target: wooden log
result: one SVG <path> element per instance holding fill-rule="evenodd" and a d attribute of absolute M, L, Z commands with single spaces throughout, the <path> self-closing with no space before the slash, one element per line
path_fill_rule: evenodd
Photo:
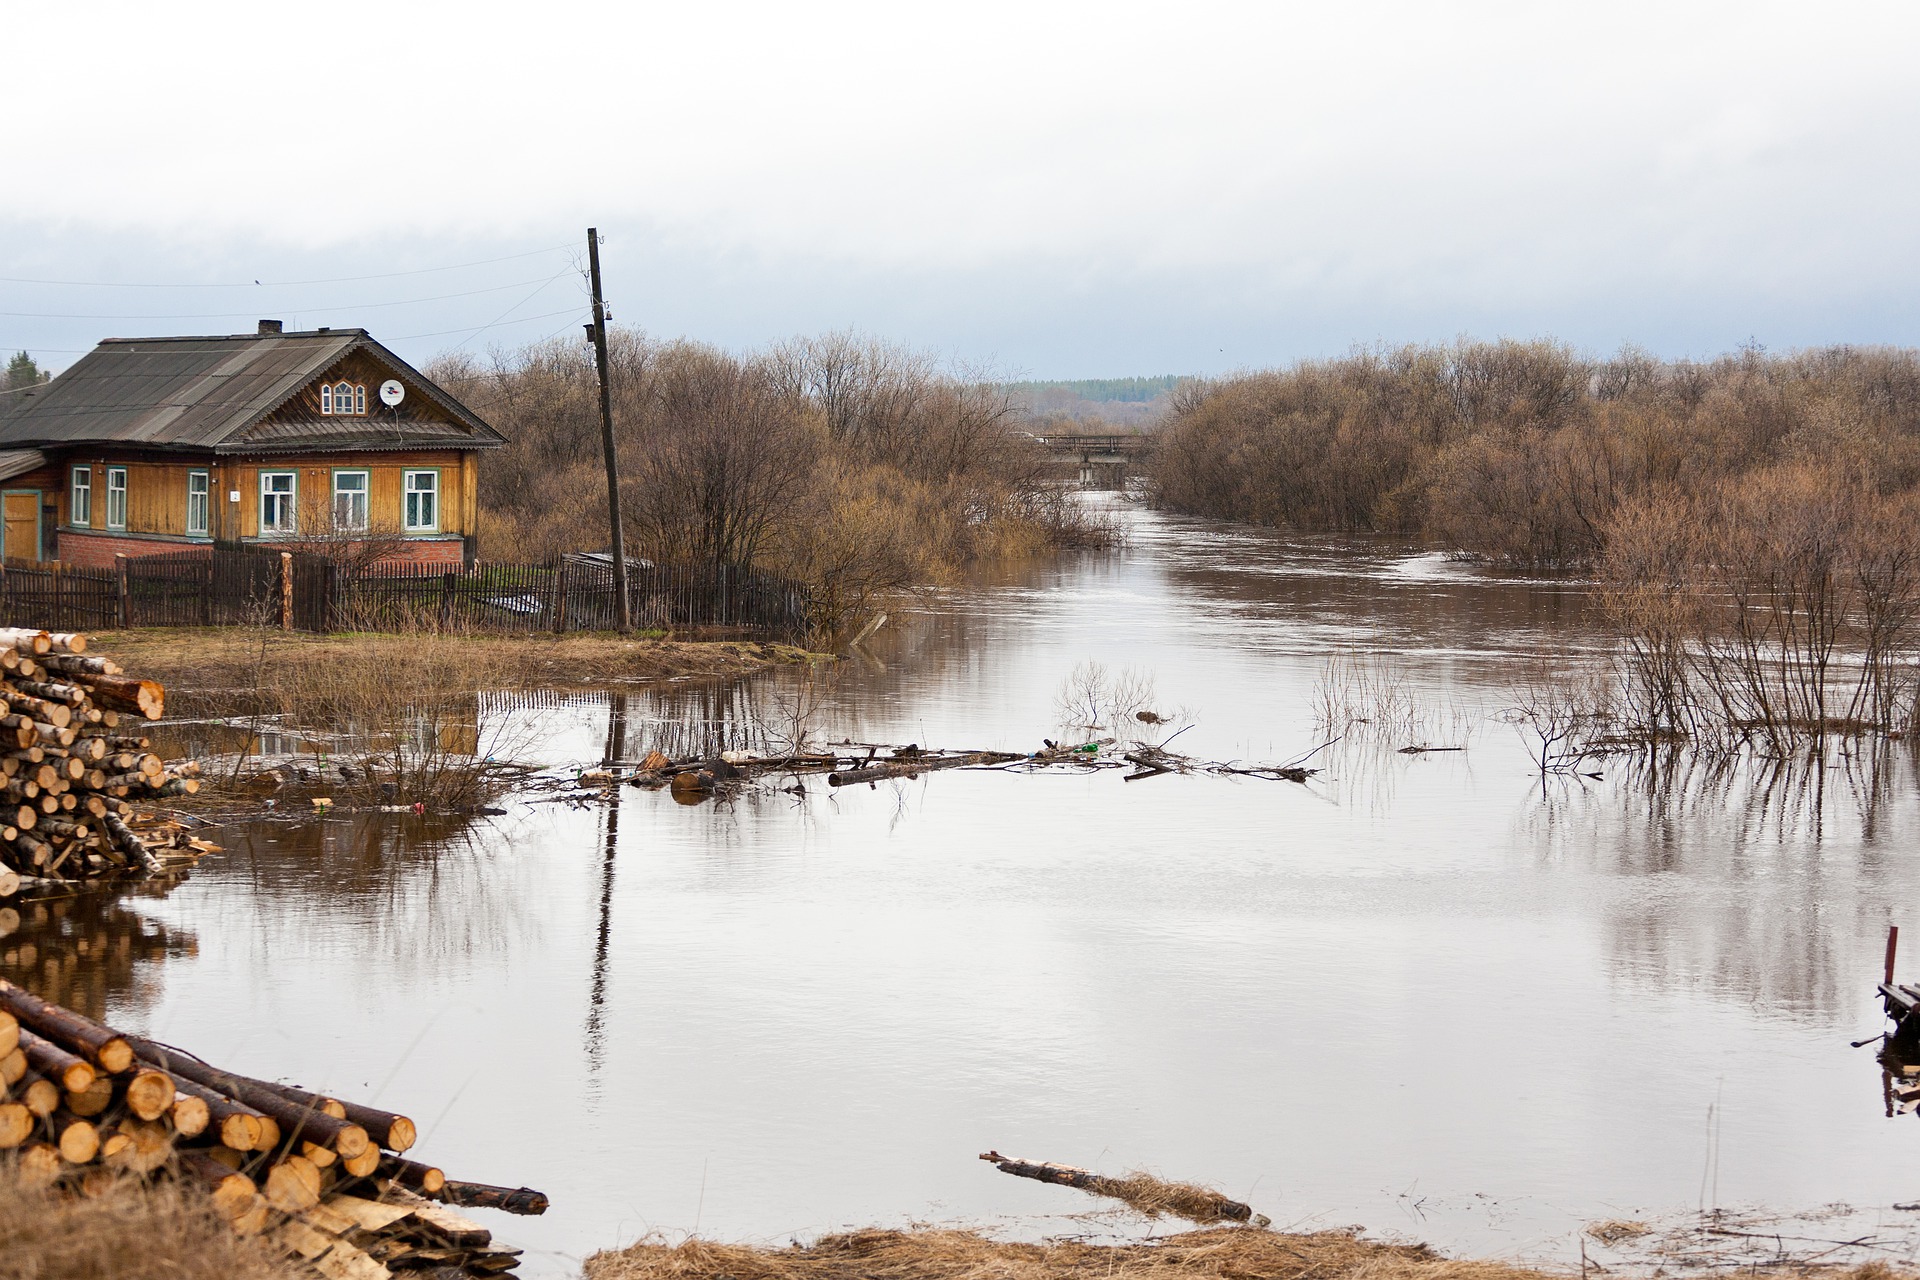
<path fill-rule="evenodd" d="M 176 1085 L 174 1102 L 169 1109 L 169 1120 L 175 1132 L 184 1139 L 198 1137 L 207 1130 L 211 1122 L 211 1112 L 204 1099 L 180 1093 Z"/>
<path fill-rule="evenodd" d="M 117 1074 L 131 1068 L 134 1051 L 125 1038 L 89 1018 L 41 999 L 6 981 L 0 979 L 0 1006 L 13 1013 L 23 1025 L 74 1053 L 83 1054 L 109 1073 Z"/>
<path fill-rule="evenodd" d="M 0 1057 L 11 1053 L 18 1047 L 20 1029 L 18 1021 L 10 1012 L 0 1011 Z"/>
<path fill-rule="evenodd" d="M 34 698 L 44 703 L 57 703 L 71 708 L 84 706 L 89 700 L 88 690 L 78 685 L 50 681 L 16 678 L 10 682 L 10 687 L 23 695 Z"/>
<path fill-rule="evenodd" d="M 36 1074 L 56 1083 L 66 1093 L 82 1093 L 94 1083 L 98 1073 L 93 1065 L 72 1052 L 22 1027 L 17 1033 L 26 1065 Z"/>
<path fill-rule="evenodd" d="M 99 1153 L 100 1145 L 99 1131 L 89 1119 L 57 1111 L 47 1122 L 54 1137 L 61 1158 L 69 1164 L 82 1165 L 91 1163 Z"/>
<path fill-rule="evenodd" d="M 550 1206 L 549 1198 L 543 1193 L 524 1187 L 512 1189 L 449 1179 L 445 1181 L 438 1197 L 444 1202 L 465 1207 L 480 1207 L 501 1210 L 510 1213 L 532 1216 L 544 1214 Z"/>
<path fill-rule="evenodd" d="M 444 1173 L 440 1169 L 395 1156 L 389 1156 L 382 1160 L 378 1168 L 378 1174 L 404 1187 L 429 1196 L 438 1195 L 444 1187 L 446 1180 Z"/>
<path fill-rule="evenodd" d="M 1002 1173 L 1076 1188 L 1133 1202 L 1126 1185 L 1128 1180 L 1110 1178 L 1079 1167 L 1005 1157 L 993 1150 L 980 1155 L 979 1159 L 995 1164 Z M 1211 1192 L 1203 1192 L 1209 1201 L 1204 1207 L 1196 1205 L 1193 1214 L 1181 1209 L 1180 1214 L 1198 1221 L 1222 1220 L 1247 1221 L 1253 1217 L 1252 1207 Z"/>
<path fill-rule="evenodd" d="M 20 1146 L 33 1136 L 40 1120 L 25 1104 L 18 1102 L 0 1103 L 0 1149 L 13 1149 Z"/>
<path fill-rule="evenodd" d="M 91 693 L 91 701 L 105 708 L 139 714 L 149 721 L 162 718 L 164 711 L 164 689 L 159 683 L 130 676 L 89 673 L 75 673 L 72 677 L 76 682 L 87 685 Z"/>
<path fill-rule="evenodd" d="M 328 1115 L 317 1108 L 294 1103 L 266 1083 L 219 1069 L 156 1042 L 135 1037 L 132 1042 L 142 1060 L 175 1076 L 198 1083 L 277 1121 L 286 1140 L 305 1139 L 322 1143 L 344 1156 L 360 1155 L 372 1143 L 365 1128 Z"/>
<path fill-rule="evenodd" d="M 101 1115 L 113 1104 L 115 1094 L 113 1077 L 102 1075 L 97 1077 L 85 1090 L 65 1093 L 63 1101 L 68 1110 L 80 1115 L 90 1117 Z"/>
<path fill-rule="evenodd" d="M 0 1092 L 0 1096 L 24 1105 L 35 1115 L 42 1118 L 49 1117 L 60 1104 L 64 1093 L 56 1084 L 42 1077 L 24 1079 L 9 1091 Z"/>
<path fill-rule="evenodd" d="M 22 653 L 38 656 L 50 653 L 54 646 L 51 638 L 47 632 L 22 628 L 0 628 L 0 645 L 17 650 Z"/>
<path fill-rule="evenodd" d="M 827 780 L 832 788 L 920 774 L 933 770 L 977 765 L 1005 763 L 1025 758 L 1015 753 L 993 752 L 970 752 L 952 756 L 931 756 L 878 762 L 858 768 L 830 773 Z"/>
<path fill-rule="evenodd" d="M 231 1169 L 197 1149 L 178 1152 L 178 1167 L 186 1174 L 210 1188 L 215 1208 L 229 1221 L 251 1208 L 258 1195 L 252 1179 Z"/>
<path fill-rule="evenodd" d="M 0 700 L 12 709 L 13 713 L 63 729 L 72 723 L 73 715 L 71 707 L 62 702 L 55 702 L 18 692 L 4 685 L 0 685 Z"/>
<path fill-rule="evenodd" d="M 207 1111 L 208 1120 L 202 1131 L 212 1128 L 226 1147 L 243 1152 L 263 1149 L 267 1132 L 264 1116 L 250 1108 L 198 1083 L 175 1074 L 174 1082 L 177 1093 L 200 1103 Z"/>
<path fill-rule="evenodd" d="M 268 1203 L 283 1212 L 294 1214 L 311 1207 L 319 1202 L 322 1182 L 320 1172 L 311 1162 L 300 1156 L 289 1156 L 275 1164 L 268 1172 L 264 1190 Z"/>
<path fill-rule="evenodd" d="M 256 1081 L 249 1081 L 276 1092 L 295 1104 L 358 1125 L 365 1130 L 373 1143 L 392 1152 L 401 1153 L 411 1148 L 417 1139 L 417 1130 L 413 1120 L 403 1115 L 324 1095 L 320 1095 L 288 1085 Z"/>
<path fill-rule="evenodd" d="M 377 1171 L 383 1156 L 380 1148 L 370 1142 L 365 1150 L 355 1155 L 341 1158 L 341 1166 L 346 1174 L 356 1177 L 364 1177 L 372 1175 Z"/>
<path fill-rule="evenodd" d="M 120 674 L 121 668 L 107 658 L 91 655 L 82 656 L 74 654 L 50 654 L 34 660 L 48 672 L 60 674 L 100 674 L 105 675 Z M 0 667 L 4 667 L 4 661 L 0 661 Z"/>
<path fill-rule="evenodd" d="M 4 1056 L 0 1056 L 0 1084 L 11 1088 L 27 1075 L 29 1068 L 25 1048 L 21 1047 Z"/>
<path fill-rule="evenodd" d="M 110 1166 L 131 1173 L 143 1175 L 153 1172 L 167 1163 L 174 1153 L 174 1135 L 165 1124 L 128 1119 L 118 1126 L 118 1134 L 130 1140 L 126 1144 L 117 1146 L 114 1152 L 106 1157 Z"/>
<path fill-rule="evenodd" d="M 176 1098 L 176 1091 L 173 1079 L 163 1072 L 152 1070 L 137 1071 L 125 1087 L 125 1099 L 129 1109 L 143 1121 L 154 1121 L 170 1111 Z"/>
<path fill-rule="evenodd" d="M 56 1147 L 46 1142 L 34 1142 L 22 1150 L 15 1165 L 16 1176 L 23 1185 L 30 1187 L 47 1187 L 56 1182 L 67 1167 Z"/>

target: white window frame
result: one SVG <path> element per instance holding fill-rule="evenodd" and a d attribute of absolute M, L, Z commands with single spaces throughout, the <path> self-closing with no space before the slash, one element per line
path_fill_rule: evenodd
<path fill-rule="evenodd" d="M 403 529 L 409 533 L 437 533 L 440 529 L 439 515 L 440 507 L 440 472 L 436 469 L 408 469 L 403 472 L 402 499 Z M 416 521 L 414 499 L 427 494 L 432 508 L 430 521 Z M 425 476 L 430 482 L 426 489 L 415 488 L 416 480 Z"/>
<path fill-rule="evenodd" d="M 333 384 L 324 382 L 320 387 L 320 413 L 324 416 L 330 416 L 334 413 L 333 400 Z"/>
<path fill-rule="evenodd" d="M 354 415 L 366 415 L 366 388 L 364 384 L 354 384 Z"/>
<path fill-rule="evenodd" d="M 124 466 L 111 466 L 106 467 L 105 527 L 110 530 L 123 531 L 127 528 L 128 505 L 128 468 Z"/>
<path fill-rule="evenodd" d="M 204 470 L 188 471 L 185 532 L 188 537 L 210 537 L 210 522 L 211 500 L 210 473 Z M 196 498 L 198 502 L 198 521 L 196 525 Z"/>
<path fill-rule="evenodd" d="M 335 530 L 364 532 L 369 528 L 370 508 L 370 471 L 363 469 L 339 469 L 332 472 L 333 494 L 333 522 Z M 358 498 L 358 521 L 343 521 L 341 517 L 341 500 L 343 495 L 350 495 Z M 360 487 L 352 489 L 342 489 L 341 480 L 347 477 L 356 477 Z"/>
<path fill-rule="evenodd" d="M 69 524 L 76 527 L 91 527 L 91 491 L 92 467 L 88 466 L 73 466 L 70 475 Z"/>
<path fill-rule="evenodd" d="M 263 538 L 278 536 L 288 536 L 297 532 L 297 512 L 298 472 L 293 470 L 263 470 L 259 471 L 259 536 Z M 267 518 L 268 501 L 270 497 L 284 502 L 287 521 L 284 525 L 279 522 L 269 522 Z M 268 489 L 269 480 L 276 477 L 287 477 L 290 486 L 284 491 Z"/>

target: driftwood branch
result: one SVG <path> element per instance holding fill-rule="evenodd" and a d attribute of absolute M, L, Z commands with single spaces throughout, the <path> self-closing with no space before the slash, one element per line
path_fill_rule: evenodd
<path fill-rule="evenodd" d="M 1213 1190 L 1192 1184 L 1167 1182 L 1139 1172 L 1117 1179 L 1074 1166 L 1006 1157 L 994 1150 L 980 1154 L 979 1159 L 992 1163 L 1005 1174 L 1066 1186 L 1121 1200 L 1151 1218 L 1167 1213 L 1201 1223 L 1219 1221 L 1249 1221 L 1255 1215 L 1249 1205 L 1230 1199 Z"/>

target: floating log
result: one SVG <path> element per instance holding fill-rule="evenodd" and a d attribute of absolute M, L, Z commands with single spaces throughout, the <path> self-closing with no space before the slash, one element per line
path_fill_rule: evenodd
<path fill-rule="evenodd" d="M 501 1210 L 510 1213 L 532 1216 L 544 1214 L 551 1205 L 546 1194 L 524 1187 L 512 1189 L 446 1179 L 438 1194 L 440 1199 L 447 1203 L 467 1207 L 481 1207 Z"/>
<path fill-rule="evenodd" d="M 1152 1216 L 1166 1211 L 1196 1221 L 1248 1221 L 1254 1216 L 1251 1207 L 1203 1187 L 1165 1182 L 1139 1174 L 1117 1179 L 1082 1168 L 1049 1162 L 1030 1161 L 1002 1156 L 996 1150 L 980 1154 L 979 1159 L 995 1164 L 1003 1173 L 1083 1190 L 1119 1199 Z"/>
<path fill-rule="evenodd" d="M 893 759 L 829 774 L 827 779 L 830 786 L 839 787 L 897 777 L 912 776 L 933 770 L 978 765 L 1005 763 L 1025 758 L 1015 753 L 981 751 L 948 756 L 914 756 L 907 759 Z"/>

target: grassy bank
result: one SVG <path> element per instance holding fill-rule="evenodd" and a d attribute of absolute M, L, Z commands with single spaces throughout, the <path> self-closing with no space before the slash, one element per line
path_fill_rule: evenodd
<path fill-rule="evenodd" d="M 1265 1280 L 1482 1280 L 1544 1280 L 1550 1274 L 1500 1263 L 1444 1259 L 1424 1246 L 1380 1244 L 1346 1232 L 1291 1233 L 1252 1228 L 1199 1230 L 1132 1245 L 1094 1245 L 1075 1242 L 1007 1243 L 956 1230 L 864 1231 L 826 1237 L 812 1245 L 773 1249 L 690 1240 L 677 1245 L 647 1242 L 590 1256 L 585 1265 L 586 1280 L 982 1280 L 1200 1280 L 1219 1276 Z"/>
<path fill-rule="evenodd" d="M 170 718 L 262 712 L 298 713 L 329 687 L 346 688 L 365 672 L 406 673 L 412 693 L 431 694 L 491 689 L 572 688 L 675 678 L 723 679 L 808 659 L 807 651 L 788 645 L 742 641 L 697 642 L 586 633 L 558 636 L 425 633 L 315 635 L 234 627 L 92 632 L 91 649 L 167 687 Z"/>

